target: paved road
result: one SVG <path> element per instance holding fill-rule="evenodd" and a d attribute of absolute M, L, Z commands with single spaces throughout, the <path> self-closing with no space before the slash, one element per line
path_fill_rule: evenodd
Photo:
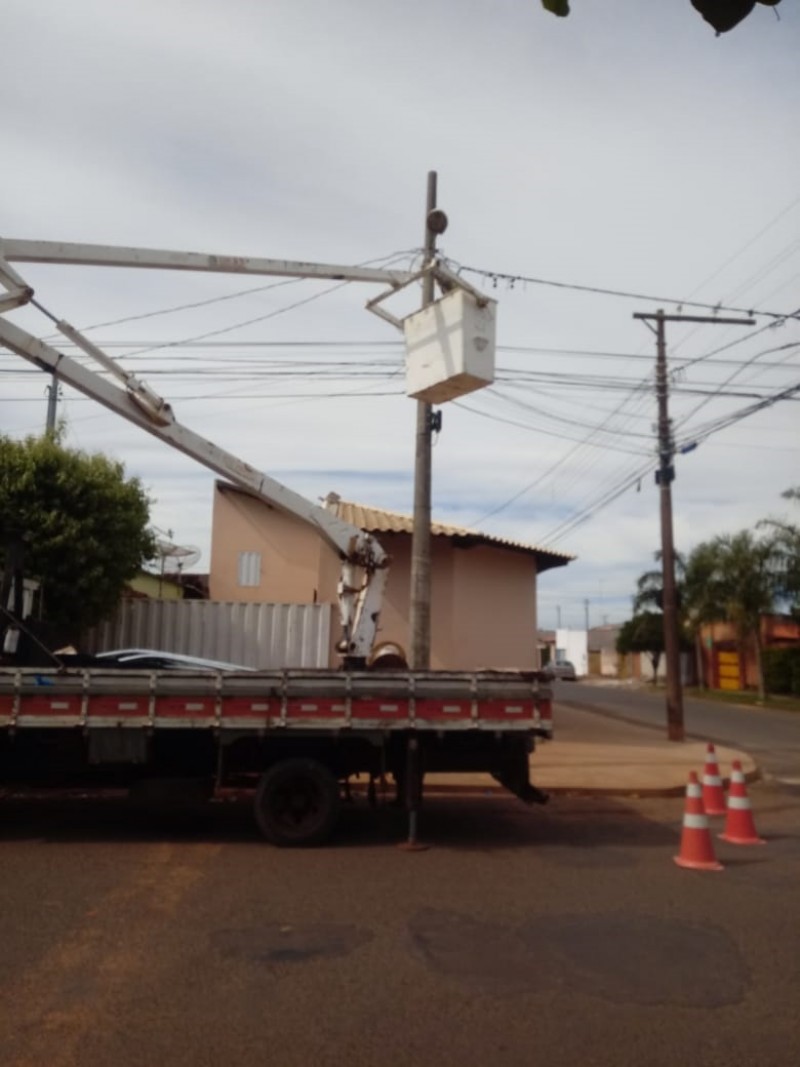
<path fill-rule="evenodd" d="M 752 754 L 766 773 L 783 781 L 800 783 L 800 713 L 740 706 L 687 698 L 683 709 L 687 734 L 745 750 Z M 599 685 L 588 682 L 571 683 L 560 681 L 556 683 L 555 701 L 597 710 L 646 725 L 667 729 L 664 693 L 652 694 L 645 689 L 634 689 L 621 686 Z"/>
<path fill-rule="evenodd" d="M 221 805 L 181 818 L 162 812 L 135 815 L 111 802 L 0 802 L 0 1063 L 7 1067 L 138 1067 L 142 1064 L 335 1067 L 588 1065 L 592 1067 L 674 1067 L 675 1063 L 785 1067 L 796 1062 L 800 968 L 797 957 L 800 799 L 757 786 L 753 791 L 761 831 L 772 839 L 763 849 L 718 849 L 728 868 L 718 875 L 687 872 L 672 864 L 682 810 L 680 800 L 621 801 L 558 797 L 546 809 L 527 809 L 512 799 L 435 797 L 425 807 L 421 830 L 436 846 L 427 852 L 405 854 L 392 845 L 401 831 L 398 812 L 349 809 L 335 848 L 294 852 L 272 850 L 257 839 L 248 812 Z"/>

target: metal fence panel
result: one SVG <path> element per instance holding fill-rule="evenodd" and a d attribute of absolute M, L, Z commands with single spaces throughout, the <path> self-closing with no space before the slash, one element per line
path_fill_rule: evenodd
<path fill-rule="evenodd" d="M 120 602 L 114 615 L 87 635 L 85 646 L 90 653 L 123 648 L 138 647 L 221 660 L 261 669 L 330 667 L 331 604 L 310 605 L 218 602 L 198 600 L 173 601 L 144 599 L 128 599 Z"/>

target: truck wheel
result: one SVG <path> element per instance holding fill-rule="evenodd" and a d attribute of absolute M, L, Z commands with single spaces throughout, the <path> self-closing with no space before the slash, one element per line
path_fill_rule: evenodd
<path fill-rule="evenodd" d="M 275 764 L 262 776 L 255 798 L 255 817 L 260 830 L 266 839 L 278 846 L 310 846 L 319 844 L 328 839 L 338 819 L 340 798 L 338 782 L 329 769 L 319 762 L 309 759 L 288 759 Z"/>

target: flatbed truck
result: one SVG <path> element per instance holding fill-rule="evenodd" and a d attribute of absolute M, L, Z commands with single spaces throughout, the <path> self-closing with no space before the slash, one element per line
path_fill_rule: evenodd
<path fill-rule="evenodd" d="M 71 666 L 56 656 L 51 667 L 25 668 L 12 663 L 0 668 L 0 788 L 136 787 L 165 780 L 197 783 L 207 796 L 229 789 L 252 791 L 256 819 L 265 838 L 278 845 L 311 845 L 326 840 L 336 824 L 342 786 L 355 775 L 366 775 L 368 795 L 374 797 L 377 783 L 392 777 L 409 812 L 409 843 L 416 841 L 416 816 L 427 772 L 486 772 L 527 803 L 547 799 L 529 781 L 529 758 L 537 740 L 552 736 L 552 695 L 544 676 L 534 671 L 430 671 L 369 668 L 390 560 L 374 536 L 337 518 L 179 423 L 170 405 L 67 322 L 49 314 L 11 263 L 17 261 L 331 278 L 381 282 L 397 289 L 419 276 L 393 271 L 166 251 L 0 239 L 0 344 L 198 461 L 252 495 L 309 523 L 338 552 L 342 568 L 338 590 L 341 630 L 339 670 L 224 671 L 126 670 Z M 112 380 L 9 321 L 6 314 L 28 303 L 45 312 L 62 335 L 93 359 Z M 434 261 L 426 266 L 448 290 L 463 282 Z"/>

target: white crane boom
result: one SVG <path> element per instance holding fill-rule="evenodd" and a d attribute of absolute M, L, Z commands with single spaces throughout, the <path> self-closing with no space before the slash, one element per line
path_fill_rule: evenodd
<path fill-rule="evenodd" d="M 0 257 L 9 262 L 29 262 L 74 265 L 156 269 L 336 280 L 385 284 L 399 289 L 417 276 L 412 272 L 374 267 L 325 264 L 253 257 L 99 245 L 2 238 L 0 242 Z"/>
<path fill-rule="evenodd" d="M 362 282 L 378 282 L 399 289 L 418 276 L 402 271 L 158 250 L 20 240 L 0 240 L 0 301 L 0 345 L 53 375 L 132 423 L 199 462 L 257 498 L 312 525 L 336 551 L 343 564 L 338 590 L 343 637 L 338 647 L 347 662 L 364 662 L 372 649 L 388 573 L 388 557 L 374 537 L 308 500 L 178 422 L 169 404 L 65 321 L 53 319 L 58 330 L 118 378 L 122 388 L 2 317 L 2 312 L 33 301 L 33 290 L 9 264 L 9 260 L 19 261 L 339 279 Z"/>

